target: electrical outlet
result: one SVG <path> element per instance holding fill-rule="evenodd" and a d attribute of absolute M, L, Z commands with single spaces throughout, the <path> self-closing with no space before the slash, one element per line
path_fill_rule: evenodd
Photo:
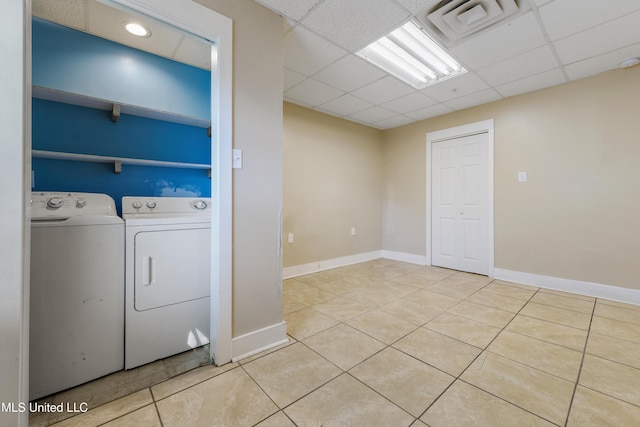
<path fill-rule="evenodd" d="M 356 235 L 356 229 L 355 227 L 351 227 L 351 235 L 354 236 Z"/>
<path fill-rule="evenodd" d="M 294 241 L 294 234 L 292 233 L 288 233 L 288 243 L 293 243 Z"/>

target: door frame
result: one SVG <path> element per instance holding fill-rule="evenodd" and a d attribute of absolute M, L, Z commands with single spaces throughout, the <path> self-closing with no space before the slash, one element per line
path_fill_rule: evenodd
<path fill-rule="evenodd" d="M 154 18 L 212 42 L 211 75 L 211 112 L 212 134 L 211 141 L 213 148 L 211 152 L 212 182 L 211 194 L 213 203 L 211 226 L 212 233 L 210 301 L 210 356 L 217 366 L 231 361 L 232 353 L 232 164 L 232 67 L 233 51 L 232 30 L 233 20 L 191 0 L 99 0 L 106 3 L 123 6 Z"/>
<path fill-rule="evenodd" d="M 488 162 L 487 166 L 488 180 L 487 199 L 488 197 L 488 224 L 489 228 L 488 257 L 488 276 L 493 278 L 495 269 L 494 260 L 494 248 L 495 234 L 494 223 L 495 219 L 494 212 L 494 120 L 490 119 L 427 133 L 426 136 L 426 265 L 432 266 L 432 240 L 431 236 L 432 222 L 432 193 L 431 189 L 432 177 L 432 144 L 437 142 L 454 139 L 466 136 L 483 133 L 487 133 L 488 137 Z"/>

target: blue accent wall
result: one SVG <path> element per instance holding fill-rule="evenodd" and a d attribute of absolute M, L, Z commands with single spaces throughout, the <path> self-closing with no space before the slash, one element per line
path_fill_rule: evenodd
<path fill-rule="evenodd" d="M 179 114 L 209 118 L 210 72 L 152 55 L 44 21 L 33 19 L 33 84 L 40 86 Z M 110 120 L 112 112 L 40 99 L 33 99 L 32 126 L 32 148 L 36 150 L 202 164 L 209 164 L 211 157 L 211 139 L 204 128 L 124 114 L 114 123 Z M 121 173 L 115 174 L 113 163 L 103 163 L 33 158 L 33 191 L 59 191 L 104 193 L 113 197 L 121 214 L 121 196 L 156 196 L 211 197 L 211 181 L 205 169 L 123 165 Z M 166 108 L 158 108 L 161 102 Z M 123 73 L 128 68 L 131 74 Z"/>
<path fill-rule="evenodd" d="M 43 20 L 34 18 L 32 31 L 33 71 L 32 80 L 35 85 L 152 109 L 206 119 L 210 118 L 210 72 L 151 54 Z"/>

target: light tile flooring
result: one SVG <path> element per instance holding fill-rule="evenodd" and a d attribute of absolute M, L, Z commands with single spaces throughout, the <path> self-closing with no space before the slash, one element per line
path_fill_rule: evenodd
<path fill-rule="evenodd" d="M 284 315 L 292 341 L 278 348 L 223 367 L 205 366 L 55 424 L 59 426 L 278 426 L 448 426 L 640 426 L 640 307 L 494 280 L 481 276 L 381 259 L 284 281 Z"/>

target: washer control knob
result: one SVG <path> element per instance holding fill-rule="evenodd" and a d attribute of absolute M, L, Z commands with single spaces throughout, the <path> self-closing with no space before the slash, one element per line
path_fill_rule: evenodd
<path fill-rule="evenodd" d="M 199 210 L 201 210 L 206 209 L 207 205 L 207 204 L 205 201 L 199 200 L 194 203 L 194 207 Z"/>
<path fill-rule="evenodd" d="M 77 208 L 81 208 L 85 207 L 87 203 L 86 199 L 78 199 L 76 202 L 76 206 Z"/>
<path fill-rule="evenodd" d="M 157 204 L 155 201 L 151 201 L 147 202 L 146 206 L 150 209 L 152 209 L 156 208 Z"/>
<path fill-rule="evenodd" d="M 142 207 L 142 203 L 141 202 L 136 200 L 132 203 L 132 207 L 136 209 L 140 209 Z"/>
<path fill-rule="evenodd" d="M 63 199 L 59 197 L 52 197 L 54 198 L 50 198 L 47 202 L 47 207 L 53 209 L 57 209 L 63 206 Z"/>

